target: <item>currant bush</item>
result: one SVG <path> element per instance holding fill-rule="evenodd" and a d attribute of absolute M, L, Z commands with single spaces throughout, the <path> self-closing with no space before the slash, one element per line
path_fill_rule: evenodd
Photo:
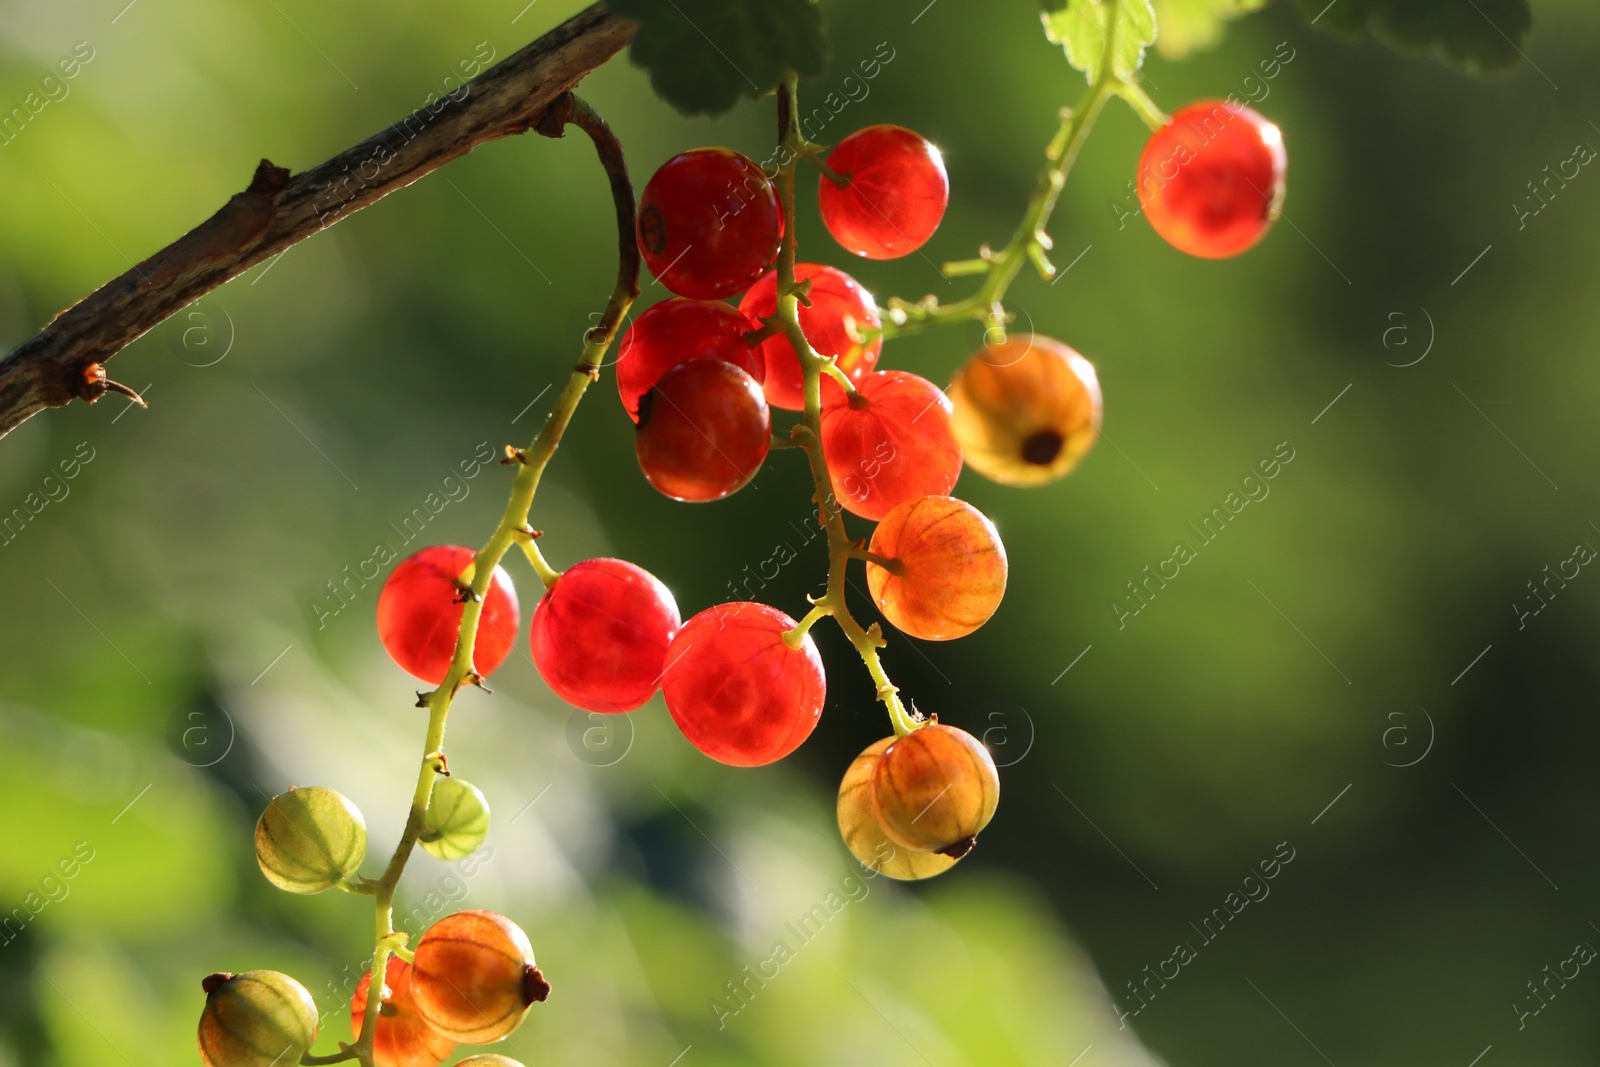
<path fill-rule="evenodd" d="M 855 279 L 834 267 L 812 263 L 795 264 L 796 282 L 811 282 L 806 302 L 799 305 L 798 320 L 802 334 L 819 355 L 836 358 L 839 368 L 855 383 L 876 366 L 883 343 L 876 334 L 883 324 L 874 299 Z M 774 407 L 797 411 L 805 407 L 802 367 L 789 339 L 776 333 L 761 343 L 767 369 L 763 386 L 768 402 Z M 763 275 L 742 299 L 740 309 L 753 321 L 764 321 L 776 314 L 778 307 L 776 272 Z M 824 398 L 839 387 L 828 377 L 822 380 Z M 873 335 L 869 341 L 861 340 L 867 334 Z"/>
<path fill-rule="evenodd" d="M 546 999 L 551 988 L 535 964 L 532 946 L 522 929 L 506 917 L 490 911 L 472 910 L 447 915 L 428 928 L 417 944 L 413 958 L 412 992 L 423 1019 L 440 1033 L 462 1043 L 483 1044 L 499 1040 L 518 1029 L 532 1004 Z"/>
<path fill-rule="evenodd" d="M 352 877 L 364 859 L 367 846 L 367 828 L 359 809 L 340 793 L 325 787 L 293 788 L 271 800 L 255 826 L 255 856 L 264 875 L 275 887 L 297 894 L 320 893 Z"/>
<path fill-rule="evenodd" d="M 475 552 L 463 546 L 443 545 L 425 548 L 402 561 L 386 580 L 378 601 L 378 631 L 384 647 L 399 666 L 426 683 L 437 685 L 445 678 L 453 656 L 464 610 L 465 588 L 463 577 L 474 564 Z M 485 678 L 502 664 L 516 639 L 520 616 L 514 585 L 503 569 L 496 567 L 483 604 L 473 654 L 474 670 Z"/>
<path fill-rule="evenodd" d="M 1173 114 L 1171 122 L 1150 137 L 1139 160 L 1137 188 L 1143 213 L 1157 233 L 1175 248 L 1198 257 L 1213 259 L 1238 255 L 1259 241 L 1278 217 L 1286 190 L 1286 154 L 1280 129 L 1247 106 L 1208 99 L 1188 105 Z"/>
<path fill-rule="evenodd" d="M 887 836 L 872 804 L 871 788 L 874 772 L 881 756 L 897 739 L 892 737 L 875 742 L 853 760 L 842 779 L 837 801 L 837 817 L 842 838 L 853 855 L 865 868 L 898 880 L 919 880 L 942 873 L 957 863 L 957 858 L 936 852 L 915 851 L 894 845 Z"/>
<path fill-rule="evenodd" d="M 760 325 L 751 323 L 742 312 L 725 302 L 694 300 L 675 296 L 650 307 L 632 324 L 621 340 L 616 367 L 617 386 L 625 409 L 637 424 L 640 400 L 672 366 L 695 359 L 718 359 L 739 367 L 759 382 L 765 379 L 766 367 L 761 348 L 747 340 L 745 335 Z"/>
<path fill-rule="evenodd" d="M 664 697 L 671 716 L 690 743 L 714 760 L 736 766 L 761 766 L 787 756 L 809 736 L 820 717 L 826 691 L 822 661 L 809 632 L 792 645 L 784 636 L 798 624 L 778 609 L 752 602 L 733 602 L 706 609 L 685 623 L 669 648 L 663 682 Z"/>
<path fill-rule="evenodd" d="M 662 165 L 648 183 L 640 199 L 638 215 L 638 241 L 645 263 L 663 287 L 682 296 L 705 300 L 729 297 L 747 288 L 775 261 L 784 229 L 784 219 L 775 188 L 758 165 L 743 155 L 723 148 L 699 148 L 679 154 Z"/>
<path fill-rule="evenodd" d="M 970 504 L 950 497 L 929 496 L 902 503 L 885 516 L 874 532 L 869 549 L 886 562 L 867 561 L 868 589 L 875 603 L 893 625 L 910 636 L 928 640 L 948 640 L 968 635 L 986 622 L 1000 605 L 1005 589 L 1009 565 L 995 525 Z"/>
<path fill-rule="evenodd" d="M 413 967 L 397 957 L 390 957 L 386 965 L 384 985 L 387 993 L 378 1012 L 372 1048 L 374 1067 L 436 1067 L 456 1049 L 456 1042 L 432 1028 L 421 1016 L 411 990 Z M 351 1034 L 359 1039 L 369 997 L 372 973 L 369 969 L 359 981 L 351 1001 Z"/>
<path fill-rule="evenodd" d="M 997 807 L 999 794 L 998 774 L 988 750 L 971 733 L 933 722 L 891 742 L 882 752 L 872 772 L 870 791 L 872 808 L 887 839 L 909 850 L 939 854 L 958 859 L 970 851 L 979 832 L 991 821 Z"/>
<path fill-rule="evenodd" d="M 622 560 L 603 558 L 581 562 L 564 572 L 541 599 L 532 620 L 531 653 L 540 675 L 558 696 L 581 709 L 604 713 L 631 711 L 646 703 L 659 688 L 669 646 L 682 621 L 672 593 L 648 571 Z"/>
<path fill-rule="evenodd" d="M 953 379 L 948 392 L 953 408 L 953 428 L 968 466 L 998 483 L 1016 486 L 1037 486 L 1070 474 L 1098 438 L 1103 413 L 1101 392 L 1094 366 L 1067 345 L 1038 334 L 1009 337 L 1004 343 L 982 349 L 971 357 Z"/>
<path fill-rule="evenodd" d="M 233 974 L 221 972 L 207 976 L 201 983 L 207 999 L 199 1023 L 198 1040 L 201 1059 L 207 1067 L 269 1067 L 298 1063 L 314 1043 L 318 1028 L 318 1013 L 310 993 L 290 976 L 270 970 L 256 970 Z"/>
<path fill-rule="evenodd" d="M 771 445 L 771 413 L 758 382 L 736 366 L 717 360 L 696 360 L 673 367 L 642 398 L 636 436 L 636 450 L 640 466 L 648 481 L 663 494 L 680 501 L 707 501 L 721 499 L 748 484 L 764 461 Z"/>
<path fill-rule="evenodd" d="M 478 788 L 457 777 L 445 777 L 435 781 L 424 819 L 424 830 L 419 839 L 419 844 L 425 851 L 439 859 L 449 861 L 461 859 L 476 851 L 486 839 L 490 824 L 490 813 L 487 800 Z"/>
<path fill-rule="evenodd" d="M 899 504 L 924 496 L 948 494 L 955 485 L 962 466 L 961 449 L 954 436 L 951 403 L 944 393 L 925 379 L 904 371 L 873 371 L 860 378 L 854 397 L 834 389 L 821 413 L 822 445 L 838 501 L 850 512 L 877 521 Z"/>
<path fill-rule="evenodd" d="M 819 210 L 825 226 L 841 247 L 868 259 L 890 259 L 906 255 L 924 245 L 940 224 L 949 200 L 949 182 L 941 154 L 930 142 L 909 129 L 894 125 L 874 125 L 848 135 L 829 153 L 827 167 L 846 181 L 842 187 L 825 175 L 819 183 Z"/>

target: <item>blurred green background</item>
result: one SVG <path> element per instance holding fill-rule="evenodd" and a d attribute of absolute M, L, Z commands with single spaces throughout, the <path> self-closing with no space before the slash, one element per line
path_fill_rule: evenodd
<path fill-rule="evenodd" d="M 1600 141 L 1600 42 L 1591 6 L 1539 0 L 1525 64 L 1486 81 L 1311 28 L 1282 3 L 1232 25 L 1224 41 L 1182 60 L 1152 58 L 1149 91 L 1169 110 L 1201 95 L 1255 98 L 1285 132 L 1291 164 L 1285 218 L 1250 254 L 1203 263 L 1171 251 L 1137 217 L 1122 218 L 1145 131 L 1114 102 L 1090 140 L 1051 227 L 1065 278 L 1016 284 L 1018 324 L 1060 337 L 1096 361 L 1106 394 L 1105 440 L 1068 481 L 1016 492 L 965 474 L 958 489 L 999 523 L 1014 570 L 1005 604 L 988 627 L 948 647 L 889 637 L 890 673 L 925 711 L 985 736 L 1003 767 L 1004 802 L 980 849 L 933 882 L 907 887 L 861 877 L 837 839 L 831 797 L 844 766 L 887 729 L 864 672 L 830 627 L 828 712 L 811 742 L 779 767 L 728 769 L 701 758 L 659 704 L 597 726 L 542 687 L 521 643 L 493 694 L 465 693 L 451 721 L 451 767 L 486 791 L 497 816 L 487 852 L 445 865 L 419 854 L 408 874 L 401 912 L 416 929 L 445 910 L 491 907 L 528 930 L 556 991 L 503 1051 L 530 1064 L 1591 1065 L 1600 1054 L 1600 975 L 1552 980 L 1584 942 L 1600 945 L 1594 576 L 1546 582 L 1580 544 L 1600 545 L 1593 412 L 1600 373 L 1600 175 L 1550 189 L 1537 216 L 1528 183 Z M 267 797 L 292 784 L 329 784 L 366 812 L 375 853 L 398 836 L 424 723 L 372 626 L 378 582 L 346 581 L 383 544 L 483 541 L 505 499 L 505 468 L 486 465 L 469 481 L 458 463 L 531 436 L 611 284 L 613 232 L 603 179 L 583 139 L 523 139 L 488 146 L 237 279 L 116 358 L 151 410 L 120 400 L 47 412 L 0 442 L 0 514 L 32 500 L 39 513 L 0 544 L 0 728 L 11 753 L 0 800 L 0 1066 L 170 1065 L 193 1062 L 200 977 L 273 966 L 296 974 L 326 1014 L 322 1052 L 348 1031 L 348 993 L 370 951 L 370 902 L 354 897 L 287 898 L 255 869 L 249 830 Z M 485 42 L 506 56 L 580 6 L 561 0 L 313 4 L 310 0 L 0 2 L 0 104 L 9 109 L 80 41 L 93 57 L 0 154 L 0 342 L 9 349 L 57 311 L 210 215 L 265 157 L 296 170 L 313 165 L 416 108 Z M 812 102 L 884 49 L 891 58 L 819 139 L 879 121 L 917 127 L 943 148 L 955 191 L 926 256 L 853 264 L 826 236 L 802 181 L 801 254 L 847 267 L 881 298 L 967 292 L 931 266 L 1005 240 L 1019 215 L 1058 110 L 1082 91 L 1028 1 L 827 5 L 833 61 Z M 806 536 L 808 476 L 797 457 L 775 454 L 752 487 L 715 506 L 677 506 L 638 475 L 624 412 L 608 375 L 590 395 L 552 466 L 533 515 L 556 566 L 615 553 L 670 584 L 686 615 L 731 595 L 782 543 L 798 551 L 759 597 L 799 615 L 826 555 Z M 764 158 L 771 103 L 747 103 L 720 120 L 682 119 L 651 95 L 644 74 L 618 60 L 581 89 L 626 143 L 638 184 L 676 151 L 722 143 Z M 976 326 L 893 342 L 883 362 L 940 381 L 980 342 Z M 1258 500 L 1204 546 L 1189 525 L 1222 503 L 1259 461 L 1293 452 Z M 1187 540 L 1199 557 L 1129 617 L 1128 586 Z M 785 925 L 836 892 L 846 897 L 821 933 L 800 945 Z M 744 1002 L 729 998 L 780 938 L 796 952 Z M 534 575 L 511 561 L 530 613 Z"/>

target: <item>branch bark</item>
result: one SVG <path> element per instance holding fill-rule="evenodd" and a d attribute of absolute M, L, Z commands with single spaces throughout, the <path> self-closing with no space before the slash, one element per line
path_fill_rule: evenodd
<path fill-rule="evenodd" d="M 523 133 L 537 124 L 547 106 L 627 45 L 635 26 L 596 3 L 461 87 L 314 168 L 296 175 L 263 159 L 249 185 L 201 225 L 74 305 L 0 362 L 0 437 L 43 409 L 80 399 L 91 402 L 119 386 L 107 379 L 102 364 L 158 324 L 237 275 L 489 141 Z"/>

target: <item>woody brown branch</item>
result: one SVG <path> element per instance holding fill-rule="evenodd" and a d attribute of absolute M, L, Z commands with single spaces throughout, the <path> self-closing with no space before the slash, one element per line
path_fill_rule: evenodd
<path fill-rule="evenodd" d="M 72 306 L 0 362 L 0 437 L 42 409 L 66 405 L 75 399 L 93 402 L 112 388 L 100 365 L 161 322 L 232 278 L 486 142 L 526 132 L 538 122 L 546 107 L 628 44 L 635 26 L 596 3 L 446 96 L 314 168 L 297 174 L 262 159 L 249 186 L 198 227 Z"/>

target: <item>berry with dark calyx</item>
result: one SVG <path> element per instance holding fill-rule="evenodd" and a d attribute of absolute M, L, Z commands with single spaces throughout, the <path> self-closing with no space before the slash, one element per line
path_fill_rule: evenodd
<path fill-rule="evenodd" d="M 897 738 L 889 737 L 874 743 L 857 756 L 845 773 L 838 793 L 837 818 L 843 840 L 854 856 L 869 870 L 900 880 L 917 880 L 931 877 L 946 871 L 958 861 L 954 858 L 935 852 L 914 851 L 896 845 L 888 839 L 871 803 L 871 782 L 880 756 Z"/>
<path fill-rule="evenodd" d="M 424 816 L 424 829 L 418 842 L 425 851 L 439 859 L 449 861 L 464 858 L 478 849 L 486 838 L 490 823 L 489 805 L 482 792 L 470 783 L 457 777 L 438 777 L 433 784 L 429 804 Z"/>
<path fill-rule="evenodd" d="M 418 1011 L 412 991 L 412 965 L 392 955 L 387 961 L 385 985 L 387 994 L 377 1014 L 372 1048 L 374 1067 L 435 1067 L 455 1050 L 457 1042 L 432 1028 Z M 372 973 L 370 969 L 360 979 L 351 1001 L 351 1027 L 353 1036 L 359 1039 L 368 1002 Z"/>
<path fill-rule="evenodd" d="M 749 483 L 765 459 L 771 443 L 771 414 L 760 384 L 737 366 L 717 360 L 696 360 L 671 368 L 642 399 L 635 446 L 640 466 L 649 482 L 662 493 L 680 501 L 706 501 L 720 499 Z"/>
<path fill-rule="evenodd" d="M 901 257 L 919 248 L 931 237 L 942 220 L 949 198 L 949 182 L 940 152 L 928 141 L 909 129 L 894 125 L 874 125 L 846 136 L 827 157 L 827 167 L 849 181 L 841 187 L 825 175 L 819 182 L 819 208 L 824 224 L 839 244 L 859 256 L 877 260 Z"/>
<path fill-rule="evenodd" d="M 263 874 L 276 887 L 296 894 L 316 894 L 353 877 L 364 859 L 367 846 L 367 831 L 361 811 L 346 797 L 327 787 L 294 788 L 272 799 L 256 824 L 254 835 L 255 854 Z"/>
<path fill-rule="evenodd" d="M 797 623 L 778 609 L 754 602 L 734 602 L 707 608 L 685 623 L 669 648 L 662 689 L 670 714 L 691 744 L 716 761 L 735 766 L 760 766 L 781 759 L 800 745 L 811 733 L 820 717 L 826 690 L 822 659 L 808 632 L 792 648 L 783 637 Z"/>
<path fill-rule="evenodd" d="M 649 308 L 634 321 L 619 343 L 616 376 L 620 397 L 631 418 L 637 423 L 640 398 L 673 366 L 696 359 L 720 359 L 739 367 L 759 382 L 765 378 L 765 361 L 759 346 L 749 343 L 744 336 L 759 326 L 727 302 L 672 297 Z"/>
<path fill-rule="evenodd" d="M 941 390 L 926 380 L 908 372 L 890 370 L 869 372 L 857 382 L 858 395 L 850 398 L 841 390 L 832 390 L 821 414 L 821 434 L 824 453 L 837 498 L 850 512 L 875 521 L 902 502 L 925 496 L 947 494 L 954 487 L 962 466 L 961 450 L 952 429 L 951 403 Z"/>
<path fill-rule="evenodd" d="M 564 571 L 542 598 L 534 613 L 530 637 L 532 658 L 542 678 L 561 699 L 588 711 L 607 713 L 632 711 L 647 702 L 659 688 L 668 648 L 682 621 L 672 593 L 650 573 L 630 562 L 603 558 L 584 561 Z"/>
<path fill-rule="evenodd" d="M 855 383 L 875 367 L 883 341 L 875 335 L 864 345 L 857 338 L 881 328 L 881 319 L 873 297 L 851 276 L 833 267 L 814 263 L 797 263 L 794 271 L 797 282 L 811 281 L 810 291 L 798 309 L 798 321 L 803 335 L 819 355 L 837 358 L 837 366 Z M 761 342 L 767 369 L 763 387 L 770 405 L 788 410 L 804 410 L 803 374 L 798 357 L 786 336 L 778 332 Z M 752 286 L 739 307 L 752 321 L 764 321 L 777 313 L 777 272 L 769 272 Z M 821 380 L 824 401 L 840 388 L 829 376 Z"/>
<path fill-rule="evenodd" d="M 205 1067 L 279 1067 L 284 1064 L 297 1064 L 315 1043 L 318 1027 L 317 1007 L 308 991 L 294 979 L 277 971 L 257 970 L 233 974 L 220 972 L 207 976 L 201 984 L 207 998 L 198 1029 L 199 1050 Z"/>
<path fill-rule="evenodd" d="M 671 292 L 703 301 L 731 296 L 747 288 L 775 261 L 784 229 L 784 220 L 776 189 L 757 164 L 741 154 L 722 148 L 699 148 L 679 154 L 662 165 L 647 183 L 638 207 L 638 241 L 644 261 L 658 281 Z"/>
<path fill-rule="evenodd" d="M 873 809 L 888 840 L 905 848 L 959 859 L 967 853 L 996 810 L 999 793 L 998 773 L 989 752 L 977 738 L 962 730 L 933 722 L 887 745 L 873 770 L 870 790 Z"/>
<path fill-rule="evenodd" d="M 463 611 L 465 586 L 456 584 L 474 562 L 474 550 L 461 546 L 441 545 L 423 549 L 399 563 L 384 584 L 378 603 L 378 629 L 383 645 L 398 665 L 425 682 L 438 685 L 448 672 L 456 645 Z M 516 639 L 520 617 L 514 584 L 504 570 L 497 566 L 482 606 L 473 655 L 474 670 L 485 678 L 502 664 Z"/>
<path fill-rule="evenodd" d="M 508 918 L 490 911 L 472 910 L 447 915 L 429 927 L 417 944 L 413 957 L 412 994 L 423 1017 L 434 1029 L 462 1043 L 484 1044 L 499 1040 L 517 1029 L 532 1004 L 546 999 L 551 988 L 535 964 L 533 950 L 525 932 Z"/>
<path fill-rule="evenodd" d="M 950 640 L 972 633 L 991 617 L 1004 597 L 1008 568 L 1004 547 L 992 522 L 974 507 L 955 498 L 929 496 L 901 504 L 884 517 L 874 532 L 868 550 L 890 562 L 889 566 L 867 561 L 868 589 L 875 603 L 893 625 L 910 636 L 928 640 Z"/>
<path fill-rule="evenodd" d="M 1278 217 L 1285 194 L 1286 155 L 1280 129 L 1248 106 L 1210 99 L 1185 106 L 1174 114 L 1170 123 L 1150 136 L 1139 160 L 1137 189 L 1143 211 L 1157 233 L 1175 248 L 1200 258 L 1223 258 L 1239 254 L 1257 243 Z"/>
<path fill-rule="evenodd" d="M 953 427 L 968 466 L 998 483 L 1016 486 L 1038 486 L 1070 474 L 1097 440 L 1103 415 L 1101 390 L 1093 365 L 1068 346 L 1043 335 L 1012 335 L 1004 343 L 979 350 L 957 373 L 948 390 L 953 408 Z"/>

